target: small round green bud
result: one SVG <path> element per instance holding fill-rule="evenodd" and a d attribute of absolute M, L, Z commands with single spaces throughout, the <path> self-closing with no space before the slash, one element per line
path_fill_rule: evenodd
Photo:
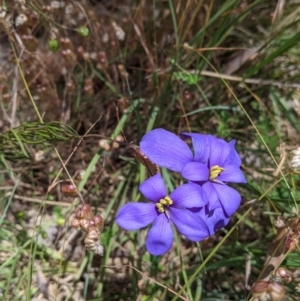
<path fill-rule="evenodd" d="M 58 40 L 54 39 L 52 39 L 48 41 L 48 45 L 51 51 L 55 53 L 56 52 L 57 52 L 59 48 L 59 44 Z"/>
<path fill-rule="evenodd" d="M 80 36 L 85 37 L 89 35 L 89 29 L 85 26 L 80 26 L 77 30 Z"/>

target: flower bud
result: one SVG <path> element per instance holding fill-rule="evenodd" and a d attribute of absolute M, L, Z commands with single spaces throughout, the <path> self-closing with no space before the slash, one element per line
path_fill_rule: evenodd
<path fill-rule="evenodd" d="M 48 42 L 48 46 L 51 51 L 55 53 L 56 52 L 59 50 L 59 44 L 58 40 L 54 39 L 50 39 Z"/>
<path fill-rule="evenodd" d="M 88 36 L 89 32 L 89 29 L 85 26 L 80 26 L 77 30 L 78 34 L 83 37 L 84 37 Z"/>

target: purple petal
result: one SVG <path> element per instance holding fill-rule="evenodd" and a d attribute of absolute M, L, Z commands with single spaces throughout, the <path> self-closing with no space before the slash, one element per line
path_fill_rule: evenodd
<path fill-rule="evenodd" d="M 239 207 L 241 202 L 241 197 L 239 193 L 234 189 L 228 186 L 223 184 L 213 183 L 214 188 L 217 192 L 220 203 L 221 203 L 222 207 L 227 215 L 229 217 L 236 212 L 236 211 Z"/>
<path fill-rule="evenodd" d="M 217 208 L 207 213 L 206 214 L 205 210 L 201 210 L 200 215 L 203 219 L 209 228 L 210 234 L 211 235 L 215 234 L 214 233 L 222 228 L 228 224 L 229 220 L 229 219 L 225 214 L 223 209 L 221 208 Z"/>
<path fill-rule="evenodd" d="M 223 182 L 241 183 L 245 183 L 247 182 L 239 166 L 235 165 L 227 165 L 223 167 L 225 170 L 221 172 L 219 176 L 216 179 Z"/>
<path fill-rule="evenodd" d="M 221 207 L 218 194 L 212 182 L 208 181 L 202 185 L 202 187 L 206 194 L 208 199 L 208 203 L 207 206 L 209 211 L 211 211 L 217 208 Z"/>
<path fill-rule="evenodd" d="M 178 231 L 191 241 L 198 241 L 202 240 L 210 235 L 209 230 L 207 226 L 202 219 L 199 214 L 194 213 L 186 209 L 179 209 L 172 207 L 169 208 L 170 216 Z"/>
<path fill-rule="evenodd" d="M 231 150 L 230 146 L 228 144 L 225 140 L 219 138 L 213 137 L 209 140 L 211 141 L 210 154 L 209 160 L 210 162 L 210 167 L 217 165 L 220 165 L 218 166 L 223 167 L 226 160 L 230 154 Z"/>
<path fill-rule="evenodd" d="M 241 161 L 240 155 L 238 153 L 235 149 L 236 140 L 233 140 L 229 142 L 229 145 L 232 150 L 233 156 L 233 161 L 237 162 L 236 163 L 236 164 L 241 165 L 242 162 Z"/>
<path fill-rule="evenodd" d="M 241 164 L 241 159 L 239 155 L 235 149 L 235 145 L 236 141 L 234 140 L 233 140 L 228 143 L 228 144 L 231 150 L 230 154 L 225 163 L 225 165 L 228 164 L 230 165 L 233 164 L 240 166 Z"/>
<path fill-rule="evenodd" d="M 206 164 L 205 164 L 198 162 L 188 162 L 183 168 L 181 173 L 183 177 L 191 181 L 207 181 L 209 177 L 209 170 Z"/>
<path fill-rule="evenodd" d="M 210 135 L 199 134 L 193 133 L 187 133 L 185 132 L 180 135 L 184 138 L 191 138 L 192 140 L 193 147 L 194 153 L 194 161 L 197 161 L 206 164 L 208 161 L 210 150 L 210 139 L 213 137 Z"/>
<path fill-rule="evenodd" d="M 118 213 L 116 218 L 116 222 L 118 225 L 126 230 L 136 230 L 147 226 L 153 222 L 157 218 L 158 214 L 153 203 L 128 203 L 121 207 Z"/>
<path fill-rule="evenodd" d="M 192 183 L 188 183 L 182 185 L 178 187 L 171 193 L 170 197 L 173 201 L 173 205 L 172 206 L 179 208 L 191 208 L 202 207 L 206 205 L 208 201 L 208 199 L 204 191 L 200 185 Z"/>
<path fill-rule="evenodd" d="M 154 202 L 158 202 L 160 199 L 164 198 L 167 194 L 166 187 L 162 178 L 160 174 L 151 177 L 144 181 L 139 187 L 139 191 L 148 199 Z"/>
<path fill-rule="evenodd" d="M 140 143 L 140 147 L 143 153 L 152 161 L 156 164 L 160 166 L 165 167 L 171 170 L 180 172 L 186 163 L 193 160 L 193 155 L 187 144 L 174 134 L 170 132 L 163 129 L 156 129 L 151 131 L 144 135 Z"/>
<path fill-rule="evenodd" d="M 171 248 L 173 240 L 173 232 L 170 220 L 167 218 L 165 214 L 160 214 L 155 221 L 153 225 L 149 231 L 148 234 L 146 241 L 146 245 L 148 252 L 152 254 L 153 255 L 161 255 L 165 253 Z"/>

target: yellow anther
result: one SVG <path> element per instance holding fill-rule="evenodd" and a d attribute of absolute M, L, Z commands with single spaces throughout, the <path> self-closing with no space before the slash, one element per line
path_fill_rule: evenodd
<path fill-rule="evenodd" d="M 164 207 L 161 203 L 157 203 L 156 205 L 158 212 L 162 212 L 161 213 L 165 211 Z"/>
<path fill-rule="evenodd" d="M 165 199 L 167 203 L 167 205 L 172 205 L 173 203 L 172 199 L 168 196 L 166 196 Z"/>
<path fill-rule="evenodd" d="M 156 203 L 156 207 L 159 213 L 160 212 L 165 212 L 166 207 L 167 207 L 173 204 L 173 203 L 172 199 L 168 196 L 164 197 L 166 198 L 160 199 L 158 203 Z"/>
<path fill-rule="evenodd" d="M 161 203 L 159 204 L 166 205 L 168 204 L 166 199 L 162 199 L 159 201 Z"/>
<path fill-rule="evenodd" d="M 217 177 L 218 177 L 220 173 L 224 171 L 225 169 L 217 165 L 213 166 L 210 169 L 210 173 L 209 180 L 213 180 Z"/>

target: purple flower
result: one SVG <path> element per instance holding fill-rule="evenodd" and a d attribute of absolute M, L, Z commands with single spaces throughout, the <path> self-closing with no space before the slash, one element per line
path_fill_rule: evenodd
<path fill-rule="evenodd" d="M 147 250 L 154 255 L 160 255 L 165 253 L 171 248 L 173 240 L 173 231 L 172 223 L 176 227 L 178 231 L 191 241 L 198 241 L 202 240 L 210 235 L 209 224 L 209 218 L 205 223 L 199 213 L 202 207 L 206 205 L 208 201 L 202 188 L 198 184 L 190 183 L 184 184 L 178 187 L 168 196 L 165 184 L 159 173 L 143 182 L 139 188 L 140 192 L 151 202 L 145 203 L 136 203 L 132 202 L 124 205 L 117 214 L 116 221 L 119 226 L 127 230 L 137 230 L 152 224 L 147 236 L 146 243 Z"/>
<path fill-rule="evenodd" d="M 239 207 L 241 200 L 240 193 L 225 184 L 229 182 L 236 183 L 246 183 L 245 177 L 240 169 L 241 160 L 238 154 L 234 148 L 235 144 L 234 140 L 228 143 L 222 139 L 209 135 L 190 133 L 182 133 L 183 139 L 191 138 L 193 147 L 193 152 L 184 141 L 174 134 L 163 129 L 155 129 L 146 134 L 142 139 L 140 145 L 141 150 L 151 161 L 160 166 L 165 167 L 173 171 L 180 172 L 184 178 L 201 185 L 209 199 L 208 208 L 209 212 L 217 208 L 222 208 L 228 217 L 232 215 Z"/>

